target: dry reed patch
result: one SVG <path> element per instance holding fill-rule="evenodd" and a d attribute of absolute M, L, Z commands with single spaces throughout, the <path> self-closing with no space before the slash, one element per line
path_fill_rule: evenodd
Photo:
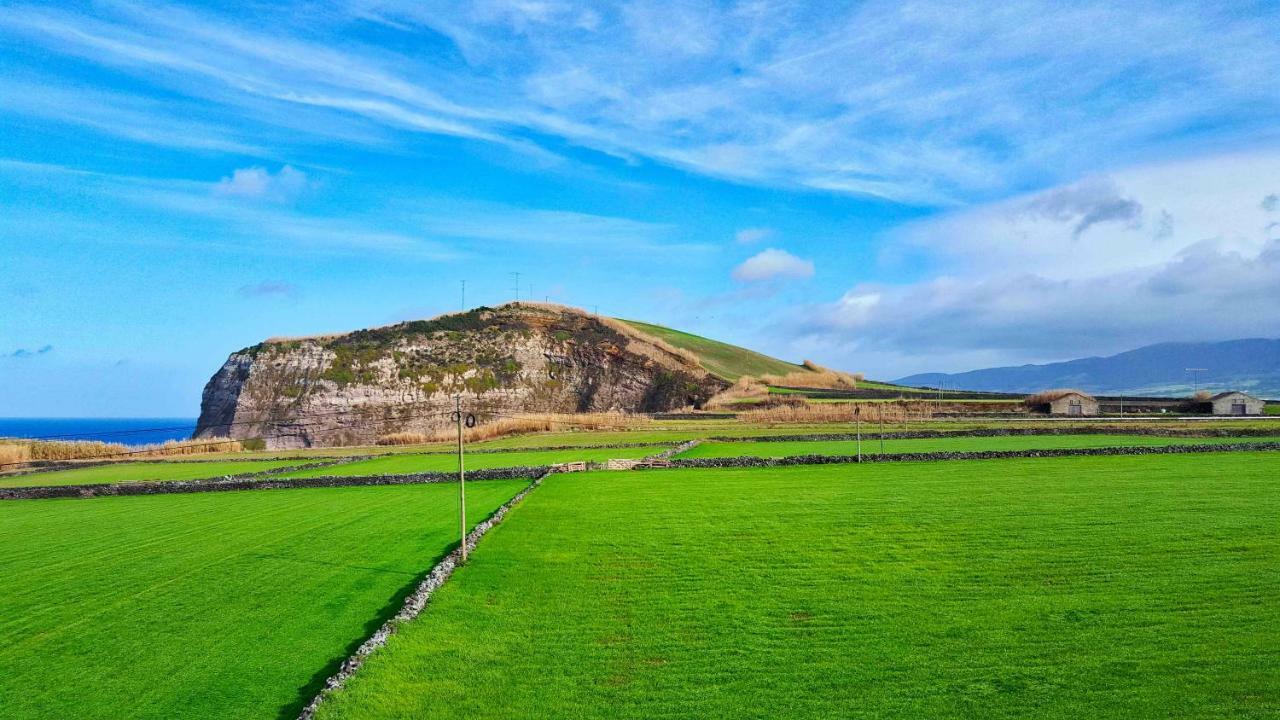
<path fill-rule="evenodd" d="M 504 417 L 485 422 L 481 415 L 481 422 L 472 428 L 464 428 L 464 437 L 467 442 L 487 440 L 511 435 L 564 430 L 615 430 L 630 429 L 651 423 L 650 418 L 619 413 L 583 413 L 579 414 L 531 413 L 512 417 Z M 428 432 L 396 432 L 381 436 L 375 441 L 379 445 L 414 445 L 448 441 L 456 439 L 456 428 L 451 426 Z"/>
<path fill-rule="evenodd" d="M 748 376 L 742 376 L 732 385 L 711 398 L 706 405 L 708 410 L 723 409 L 744 402 L 757 402 L 767 399 L 769 395 L 768 386 L 758 379 Z"/>
<path fill-rule="evenodd" d="M 13 439 L 0 442 L 0 463 L 11 463 L 35 461 L 61 461 L 103 459 L 126 456 L 133 457 L 156 457 L 190 455 L 214 452 L 231 452 L 243 450 L 242 442 L 223 438 L 208 438 L 196 440 L 173 440 L 151 445 L 135 446 L 97 441 L 54 441 Z"/>
<path fill-rule="evenodd" d="M 920 421 L 930 419 L 933 413 L 926 403 L 875 402 L 870 403 L 792 404 L 746 411 L 738 414 L 738 420 L 748 423 L 779 423 L 786 424 L 799 423 L 854 422 L 859 419 L 865 422 L 885 422 L 898 423 Z"/>
<path fill-rule="evenodd" d="M 823 367 L 810 360 L 805 360 L 802 364 L 806 371 L 797 371 L 781 375 L 762 375 L 761 380 L 770 385 L 846 390 L 856 389 L 857 385 L 864 377 L 862 373 L 852 374 Z"/>
<path fill-rule="evenodd" d="M 1049 404 L 1069 394 L 1078 394 L 1090 399 L 1094 396 L 1077 389 L 1063 388 L 1045 390 L 1028 396 L 1023 401 L 1026 406 L 1031 407 L 1035 407 Z"/>

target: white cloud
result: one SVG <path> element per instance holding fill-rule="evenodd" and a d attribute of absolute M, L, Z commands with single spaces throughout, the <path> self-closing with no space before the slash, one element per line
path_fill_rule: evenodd
<path fill-rule="evenodd" d="M 1141 167 L 915 224 L 895 235 L 885 253 L 892 258 L 913 258 L 931 268 L 931 279 L 901 284 L 863 284 L 851 289 L 835 302 L 796 310 L 787 323 L 798 325 L 804 341 L 833 348 L 860 362 L 874 358 L 884 366 L 868 368 L 890 378 L 921 370 L 962 370 L 980 359 L 1006 364 L 1108 354 L 1156 342 L 1280 336 L 1280 229 L 1269 222 L 1264 190 L 1280 181 L 1280 154 L 1217 156 L 1179 163 Z"/>
<path fill-rule="evenodd" d="M 770 228 L 762 227 L 751 227 L 742 229 L 735 233 L 735 241 L 739 244 L 748 245 L 760 242 L 773 236 L 775 231 Z"/>
<path fill-rule="evenodd" d="M 234 170 L 231 176 L 222 178 L 213 188 L 214 194 L 220 196 L 277 202 L 289 202 L 300 196 L 309 187 L 309 181 L 305 172 L 286 165 L 274 174 L 262 167 L 243 168 Z"/>
<path fill-rule="evenodd" d="M 814 262 L 797 257 L 783 250 L 769 248 L 748 259 L 735 268 L 733 272 L 734 279 L 745 282 L 754 282 L 777 279 L 800 279 L 812 277 L 815 271 Z"/>

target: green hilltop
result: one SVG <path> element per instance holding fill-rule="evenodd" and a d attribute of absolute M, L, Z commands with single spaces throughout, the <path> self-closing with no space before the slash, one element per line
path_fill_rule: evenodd
<path fill-rule="evenodd" d="M 619 319 L 629 326 L 658 338 L 680 349 L 686 350 L 696 355 L 704 367 L 712 374 L 731 382 L 745 375 L 757 377 L 766 374 L 785 375 L 789 373 L 807 371 L 803 366 L 774 358 L 752 350 L 658 325 L 633 320 Z"/>

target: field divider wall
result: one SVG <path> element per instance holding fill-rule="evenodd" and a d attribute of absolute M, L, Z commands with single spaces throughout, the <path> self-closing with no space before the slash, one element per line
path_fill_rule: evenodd
<path fill-rule="evenodd" d="M 330 456 L 318 455 L 311 457 L 285 456 L 263 457 L 231 457 L 178 459 L 184 456 L 161 458 L 121 459 L 103 459 L 79 461 L 65 461 L 37 460 L 26 463 L 29 467 L 22 470 L 0 474 L 0 479 L 7 479 L 34 474 L 114 465 L 153 464 L 216 464 L 232 462 L 259 462 L 296 461 L 303 464 L 293 468 L 280 469 L 281 472 L 308 467 L 314 467 L 339 464 L 351 461 L 369 459 L 381 455 L 344 455 Z M 271 471 L 263 471 L 263 475 Z"/>
<path fill-rule="evenodd" d="M 643 458 L 643 462 L 651 462 L 666 461 L 671 459 L 680 454 L 700 445 L 703 441 L 700 439 L 692 439 L 680 443 L 674 446 L 655 454 Z"/>
<path fill-rule="evenodd" d="M 1280 434 L 1280 422 L 1273 428 L 1166 429 L 1162 428 L 1143 428 L 1120 426 L 1077 427 L 1063 428 L 981 428 L 962 430 L 900 430 L 881 433 L 875 430 L 876 423 L 866 423 L 863 427 L 872 428 L 861 433 L 862 440 L 895 439 L 934 439 L 954 437 L 1056 436 L 1063 435 L 1121 435 L 1184 438 L 1233 438 L 1266 437 Z M 705 442 L 804 442 L 856 440 L 859 436 L 854 432 L 841 433 L 817 433 L 762 436 L 714 436 L 705 438 Z"/>
<path fill-rule="evenodd" d="M 181 481 L 153 481 L 111 484 L 50 486 L 0 488 L 0 500 L 17 500 L 67 498 L 84 498 L 250 490 L 296 489 L 326 487 L 373 486 L 445 483 L 458 481 L 456 472 L 449 471 L 388 475 L 350 476 L 336 475 L 305 478 L 271 478 L 276 473 L 292 471 L 289 467 L 274 472 L 232 476 L 216 479 Z M 467 480 L 531 479 L 545 474 L 549 468 L 521 466 L 517 467 L 474 470 L 467 473 Z M 314 467 L 309 465 L 295 469 Z"/>
<path fill-rule="evenodd" d="M 369 656 L 384 646 L 401 625 L 414 619 L 425 609 L 431 597 L 452 575 L 462 562 L 462 548 L 458 547 L 433 566 L 414 591 L 406 599 L 400 612 L 385 623 L 342 663 L 337 672 L 326 680 L 324 688 L 306 705 L 299 715 L 299 720 L 311 720 L 321 704 L 328 696 L 342 689 L 350 678 L 359 670 Z M 491 529 L 503 521 L 508 512 L 534 490 L 555 471 L 542 467 L 527 488 L 519 492 L 468 533 L 465 542 L 468 553 L 474 550 L 483 536 Z"/>
<path fill-rule="evenodd" d="M 673 459 L 669 467 L 679 468 L 781 467 L 785 466 L 898 462 L 1040 458 L 1088 456 L 1152 455 L 1239 452 L 1280 451 L 1280 442 L 1249 443 L 1114 447 L 1012 450 L 1004 451 L 947 451 L 912 453 L 864 453 L 861 457 L 850 455 L 803 455 L 774 458 L 766 458 L 746 455 L 718 458 Z M 638 465 L 635 469 L 648 469 Z"/>

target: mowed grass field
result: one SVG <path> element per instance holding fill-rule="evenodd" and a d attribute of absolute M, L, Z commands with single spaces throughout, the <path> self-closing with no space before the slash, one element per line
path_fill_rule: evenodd
<path fill-rule="evenodd" d="M 504 717 L 1003 718 L 1274 718 L 1280 711 L 1280 495 L 1280 453 L 1226 453 L 1182 456 L 1092 457 L 751 469 L 681 470 L 553 476 L 491 534 L 422 615 L 368 662 L 347 688 L 322 706 L 321 718 L 340 719 Z"/>
<path fill-rule="evenodd" d="M 1161 447 L 1165 446 L 1280 441 L 1280 436 L 1236 438 L 1179 438 L 1133 435 L 1041 435 L 1035 436 L 961 437 L 948 438 L 885 439 L 883 445 L 885 454 L 931 452 L 958 452 L 1117 447 Z M 810 455 L 855 456 L 858 451 L 858 443 L 854 441 L 750 441 L 746 442 L 705 442 L 678 455 L 682 459 L 749 456 L 769 458 Z M 863 455 L 877 455 L 882 449 L 879 439 L 863 439 L 861 446 Z"/>
<path fill-rule="evenodd" d="M 0 476 L 0 487 L 19 487 L 115 483 L 149 481 L 170 481 L 203 479 L 258 472 L 307 464 L 307 460 L 294 459 L 290 460 L 258 460 L 200 462 L 182 461 L 150 463 L 125 462 L 28 474 L 9 477 Z"/>
<path fill-rule="evenodd" d="M 525 466 L 544 466 L 564 462 L 640 458 L 663 451 L 667 446 L 618 448 L 588 448 L 564 450 L 499 452 L 491 453 L 473 453 L 465 455 L 465 465 L 468 470 Z M 457 458 L 455 454 L 438 453 L 434 454 L 396 454 L 338 465 L 300 470 L 281 475 L 287 478 L 301 478 L 323 476 L 357 476 L 457 471 Z"/>
<path fill-rule="evenodd" d="M 13 720 L 153 718 L 157 720 L 294 717 L 341 660 L 399 607 L 404 596 L 457 539 L 457 485 L 433 485 L 232 492 L 71 500 L 31 500 L 0 503 L 0 719 Z M 513 481 L 485 481 L 468 485 L 469 521 L 479 522 L 527 484 Z"/>

